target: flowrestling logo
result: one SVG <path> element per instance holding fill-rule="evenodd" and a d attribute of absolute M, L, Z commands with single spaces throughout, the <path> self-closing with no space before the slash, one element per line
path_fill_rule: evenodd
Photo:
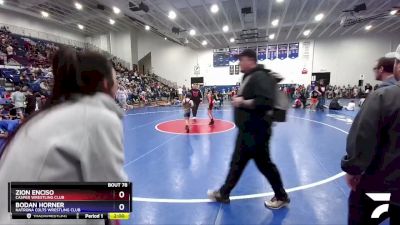
<path fill-rule="evenodd" d="M 374 201 L 377 202 L 389 202 L 390 200 L 391 194 L 389 193 L 366 193 L 366 195 Z M 372 213 L 371 218 L 374 219 L 378 219 L 383 213 L 388 212 L 389 208 L 389 203 L 388 203 L 378 206 Z"/>

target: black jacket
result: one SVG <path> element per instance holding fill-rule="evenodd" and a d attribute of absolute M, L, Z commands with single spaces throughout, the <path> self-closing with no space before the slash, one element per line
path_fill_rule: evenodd
<path fill-rule="evenodd" d="M 277 85 L 277 79 L 281 79 L 272 75 L 271 71 L 266 69 L 261 68 L 257 68 L 252 71 L 244 75 L 238 94 L 246 100 L 254 99 L 255 103 L 255 109 L 235 108 L 235 123 L 238 128 L 244 130 L 250 131 L 259 126 L 270 126 L 273 120 L 271 119 Z"/>
<path fill-rule="evenodd" d="M 344 107 L 340 105 L 337 99 L 333 99 L 330 103 L 329 105 L 329 109 L 334 110 L 342 110 L 343 108 Z"/>
<path fill-rule="evenodd" d="M 191 96 L 191 100 L 195 103 L 199 104 L 201 102 L 202 96 L 201 91 L 198 89 L 192 89 L 190 90 Z"/>
<path fill-rule="evenodd" d="M 399 193 L 400 189 L 400 103 L 399 99 L 400 93 L 400 84 L 394 85 L 380 88 L 370 94 L 364 103 L 353 123 L 347 139 L 347 145 L 346 149 L 347 153 L 342 160 L 341 165 L 343 170 L 348 173 L 354 175 L 362 175 L 362 177 L 360 185 L 366 188 L 373 188 L 380 187 L 388 191 L 394 191 Z"/>

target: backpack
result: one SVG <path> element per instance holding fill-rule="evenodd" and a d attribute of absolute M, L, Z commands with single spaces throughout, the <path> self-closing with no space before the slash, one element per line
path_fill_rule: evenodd
<path fill-rule="evenodd" d="M 290 103 L 287 96 L 281 91 L 277 88 L 276 90 L 276 94 L 274 103 L 274 107 L 272 117 L 272 121 L 277 122 L 286 122 L 286 115 L 287 111 L 290 107 Z"/>
<path fill-rule="evenodd" d="M 277 87 L 275 92 L 276 92 L 275 96 L 274 107 L 272 114 L 272 121 L 275 122 L 286 122 L 286 116 L 287 112 L 290 107 L 290 103 L 288 98 L 285 94 L 285 93 L 279 90 L 279 87 Z M 274 72 L 269 72 L 269 75 L 273 76 L 276 80 L 278 84 L 283 78 L 278 74 Z"/>

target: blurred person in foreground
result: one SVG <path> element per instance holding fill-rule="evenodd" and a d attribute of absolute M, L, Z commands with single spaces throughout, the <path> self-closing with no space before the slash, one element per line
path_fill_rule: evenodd
<path fill-rule="evenodd" d="M 7 182 L 92 182 L 127 181 L 127 177 L 123 169 L 124 160 L 122 119 L 123 113 L 114 100 L 115 93 L 117 88 L 114 70 L 111 63 L 103 56 L 97 53 L 78 53 L 68 48 L 57 52 L 53 58 L 54 88 L 51 96 L 43 109 L 24 122 L 19 128 L 14 135 L 10 135 L 0 159 L 0 224 L 23 224 L 29 222 L 22 220 L 11 220 L 7 208 L 8 201 Z M 28 223 L 43 224 L 104 224 L 105 220 L 75 220 L 35 220 Z"/>
<path fill-rule="evenodd" d="M 353 123 L 347 138 L 346 154 L 341 161 L 341 167 L 346 173 L 346 181 L 351 190 L 349 198 L 349 205 L 348 224 L 353 225 L 380 224 L 389 215 L 391 225 L 400 225 L 400 145 L 400 102 L 398 99 L 400 95 L 400 83 L 398 82 L 396 84 L 378 88 L 377 90 L 369 94 Z M 400 44 L 395 52 L 385 56 L 395 58 L 394 67 L 394 78 L 398 81 L 400 80 Z M 379 200 L 370 193 L 377 193 L 386 195 L 387 200 Z M 380 214 L 386 211 L 385 207 L 388 207 L 389 214 L 375 215 L 376 213 Z"/>
<path fill-rule="evenodd" d="M 277 81 L 272 72 L 263 68 L 257 67 L 257 57 L 255 51 L 247 49 L 243 51 L 239 56 L 241 71 L 244 73 L 243 80 L 237 95 L 232 99 L 232 103 L 235 108 L 235 123 L 239 130 L 234 151 L 232 157 L 228 174 L 226 178 L 225 182 L 219 190 L 208 192 L 208 196 L 212 200 L 223 203 L 230 203 L 229 197 L 231 192 L 236 185 L 249 161 L 253 158 L 258 169 L 270 183 L 275 195 L 269 200 L 264 202 L 265 206 L 270 209 L 279 209 L 288 205 L 290 200 L 283 186 L 283 183 L 278 169 L 271 159 L 269 145 L 272 129 L 274 104 L 277 100 Z"/>

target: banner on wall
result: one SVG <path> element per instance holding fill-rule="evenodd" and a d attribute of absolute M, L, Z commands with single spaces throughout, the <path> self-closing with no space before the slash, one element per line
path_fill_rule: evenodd
<path fill-rule="evenodd" d="M 262 61 L 266 60 L 266 54 L 267 48 L 265 47 L 258 47 L 258 60 Z"/>
<path fill-rule="evenodd" d="M 235 56 L 239 54 L 239 49 L 237 48 L 230 48 L 230 62 L 232 63 L 234 63 L 239 59 Z"/>
<path fill-rule="evenodd" d="M 278 58 L 282 60 L 287 58 L 288 52 L 288 44 L 279 44 L 278 47 Z"/>
<path fill-rule="evenodd" d="M 293 59 L 298 58 L 299 54 L 299 43 L 290 43 L 289 46 L 289 58 Z"/>
<path fill-rule="evenodd" d="M 238 75 L 239 73 L 239 65 L 235 65 L 235 74 Z"/>
<path fill-rule="evenodd" d="M 234 65 L 230 65 L 229 72 L 230 70 L 229 74 L 231 75 L 234 75 Z"/>
<path fill-rule="evenodd" d="M 277 45 L 268 45 L 267 50 L 268 48 L 268 57 L 266 57 L 270 60 L 272 60 L 276 59 L 277 55 Z"/>

